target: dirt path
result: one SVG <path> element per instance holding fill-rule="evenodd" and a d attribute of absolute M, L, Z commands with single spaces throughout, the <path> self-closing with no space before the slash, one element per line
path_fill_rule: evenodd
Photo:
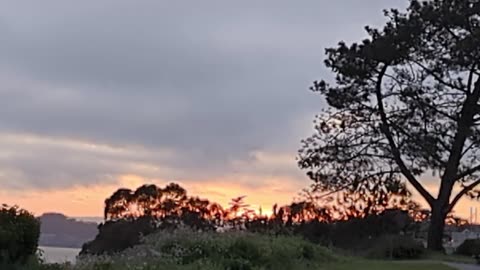
<path fill-rule="evenodd" d="M 465 264 L 457 263 L 453 263 L 447 262 L 445 264 L 456 269 L 461 270 L 480 270 L 480 266 L 478 265 Z"/>

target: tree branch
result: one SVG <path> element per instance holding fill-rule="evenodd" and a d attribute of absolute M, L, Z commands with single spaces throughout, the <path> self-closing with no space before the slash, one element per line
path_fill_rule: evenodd
<path fill-rule="evenodd" d="M 317 199 L 321 199 L 342 191 L 345 190 L 353 184 L 351 182 L 347 182 L 347 183 L 333 190 L 327 192 L 316 197 Z M 366 181 L 370 178 L 373 177 L 382 176 L 386 174 L 399 173 L 400 173 L 400 171 L 392 170 L 388 171 L 382 171 L 374 173 L 368 175 L 357 181 L 360 183 Z"/>
<path fill-rule="evenodd" d="M 455 38 L 457 42 L 461 39 L 451 30 L 453 29 L 451 29 L 447 26 L 443 27 Z"/>
<path fill-rule="evenodd" d="M 382 68 L 379 74 L 375 90 L 376 94 L 379 112 L 382 123 L 382 130 L 386 137 L 388 141 L 394 158 L 402 173 L 407 179 L 422 196 L 429 204 L 431 206 L 434 204 L 435 200 L 431 194 L 422 186 L 412 173 L 407 167 L 402 159 L 401 154 L 394 140 L 391 132 L 389 126 L 386 113 L 383 104 L 383 98 L 381 90 L 382 86 L 383 77 L 387 70 L 388 66 L 386 63 Z"/>
<path fill-rule="evenodd" d="M 433 105 L 428 103 L 421 100 L 417 100 L 421 105 L 426 106 L 433 110 L 435 112 L 453 121 L 458 121 L 458 119 L 454 116 L 452 116 L 445 112 L 437 108 L 440 106 L 435 106 L 435 104 Z"/>
<path fill-rule="evenodd" d="M 467 94 L 467 97 L 462 107 L 461 117 L 459 120 L 457 130 L 451 152 L 448 161 L 448 166 L 446 167 L 442 178 L 439 195 L 439 199 L 448 201 L 451 194 L 451 191 L 454 184 L 462 175 L 466 176 L 474 172 L 470 171 L 478 169 L 476 166 L 458 175 L 458 167 L 460 160 L 462 157 L 463 150 L 468 131 L 473 124 L 474 112 L 472 112 L 472 107 L 477 103 L 480 98 L 480 79 L 478 79 L 471 94 Z M 465 187 L 462 191 L 457 194 L 447 208 L 446 213 L 450 212 L 460 199 L 464 195 L 480 183 L 480 179 Z"/>
<path fill-rule="evenodd" d="M 457 181 L 476 172 L 479 171 L 480 171 L 480 164 L 478 165 L 477 165 L 457 175 L 457 176 L 455 180 L 456 181 Z"/>
<path fill-rule="evenodd" d="M 480 179 L 479 179 L 467 186 L 454 197 L 454 198 L 447 209 L 447 213 L 451 212 L 460 199 L 468 192 L 480 184 Z"/>
<path fill-rule="evenodd" d="M 461 112 L 461 116 L 459 120 L 450 155 L 447 162 L 448 166 L 446 167 L 442 178 L 440 194 L 445 190 L 444 199 L 448 200 L 450 196 L 452 187 L 457 179 L 458 169 L 464 150 L 465 142 L 468 136 L 470 129 L 473 125 L 474 114 L 473 108 L 477 103 L 480 98 L 480 79 L 478 79 L 472 93 L 467 96 L 463 104 Z M 443 189 L 443 185 L 448 185 L 449 189 Z"/>
<path fill-rule="evenodd" d="M 472 92 L 473 76 L 475 71 L 476 63 L 474 63 L 470 71 L 467 84 L 467 89 L 470 94 Z"/>
<path fill-rule="evenodd" d="M 419 62 L 418 61 L 414 61 L 414 63 L 421 67 L 426 72 L 430 75 L 436 80 L 440 83 L 446 86 L 460 91 L 464 93 L 468 93 L 467 90 L 464 89 L 454 84 L 447 82 L 444 80 L 439 76 L 425 66 Z"/>
<path fill-rule="evenodd" d="M 473 148 L 478 145 L 477 144 L 476 142 L 472 142 L 469 146 L 464 149 L 461 155 L 462 158 Z"/>
<path fill-rule="evenodd" d="M 446 162 L 439 157 L 435 156 L 424 144 L 421 144 L 418 146 L 422 148 L 426 155 L 426 159 L 428 157 L 433 159 L 439 163 L 443 166 L 447 165 L 446 164 Z M 395 130 L 402 133 L 402 134 L 410 139 L 415 139 L 415 137 L 409 133 L 404 129 L 398 125 L 392 123 L 393 126 Z M 445 151 L 448 151 L 448 149 L 445 149 Z"/>

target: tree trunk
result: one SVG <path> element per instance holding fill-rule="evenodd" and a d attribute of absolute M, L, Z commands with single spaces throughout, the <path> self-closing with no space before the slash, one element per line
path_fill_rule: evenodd
<path fill-rule="evenodd" d="M 444 209 L 440 205 L 436 205 L 432 208 L 432 212 L 428 234 L 428 240 L 427 245 L 428 249 L 438 251 L 443 251 L 443 236 L 445 225 L 445 220 L 446 216 L 444 213 Z"/>

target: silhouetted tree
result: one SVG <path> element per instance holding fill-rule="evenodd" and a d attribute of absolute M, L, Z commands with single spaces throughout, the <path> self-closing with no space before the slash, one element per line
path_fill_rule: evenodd
<path fill-rule="evenodd" d="M 245 203 L 245 196 L 240 196 L 232 199 L 229 208 L 223 209 L 220 204 L 197 197 L 188 196 L 186 190 L 177 184 L 172 183 L 163 188 L 152 185 L 142 185 L 134 191 L 122 188 L 114 192 L 105 202 L 105 221 L 112 221 L 124 219 L 132 220 L 144 217 L 150 217 L 161 222 L 163 228 L 175 228 L 180 223 L 199 229 L 207 229 L 213 226 L 222 226 L 229 224 L 239 226 L 247 225 L 251 228 L 255 227 L 259 230 L 275 227 L 290 227 L 313 220 L 329 223 L 338 220 L 347 220 L 353 218 L 361 218 L 371 215 L 378 215 L 389 209 L 398 209 L 411 211 L 418 206 L 410 200 L 408 192 L 403 188 L 393 192 L 382 193 L 382 189 L 374 189 L 374 193 L 358 193 L 352 194 L 345 191 L 335 193 L 335 199 L 331 196 L 321 199 L 312 192 L 304 196 L 305 200 L 296 201 L 284 206 L 273 205 L 273 212 L 270 217 L 259 215 Z M 412 216 L 421 216 L 412 212 Z"/>
<path fill-rule="evenodd" d="M 162 191 L 163 195 L 163 199 L 159 210 L 166 216 L 179 215 L 180 213 L 179 211 L 184 202 L 187 200 L 187 194 L 185 189 L 179 185 L 175 183 L 169 183 Z"/>
<path fill-rule="evenodd" d="M 133 199 L 133 192 L 129 189 L 119 189 L 110 196 L 110 197 L 105 200 L 104 217 L 105 220 L 109 220 L 120 219 L 128 217 L 133 217 L 133 213 L 131 211 L 131 203 Z"/>
<path fill-rule="evenodd" d="M 240 211 L 245 209 L 249 207 L 249 205 L 244 202 L 244 200 L 246 196 L 240 196 L 235 198 L 234 199 L 233 197 L 229 203 L 230 206 L 229 211 L 231 213 L 235 216 L 237 216 L 240 212 Z"/>
<path fill-rule="evenodd" d="M 480 182 L 480 128 L 480 79 L 480 3 L 476 1 L 454 0 L 437 0 L 433 1 L 411 1 L 406 14 L 394 9 L 385 12 L 388 21 L 382 30 L 366 27 L 369 37 L 361 42 L 348 45 L 342 41 L 337 47 L 326 50 L 327 59 L 324 64 L 336 74 L 335 84 L 317 80 L 311 90 L 323 94 L 329 106 L 316 120 L 314 136 L 304 140 L 298 166 L 305 169 L 320 189 L 329 190 L 347 189 L 354 192 L 380 187 L 390 190 L 395 189 L 406 179 L 427 202 L 432 210 L 428 241 L 429 249 L 442 249 L 442 238 L 446 216 L 464 195 L 476 196 L 474 189 Z M 434 197 L 421 183 L 420 179 L 427 174 L 437 176 L 439 187 L 438 196 Z M 451 194 L 455 185 L 462 187 L 459 193 Z"/>
<path fill-rule="evenodd" d="M 131 221 L 139 218 L 148 217 L 158 221 L 162 228 L 175 228 L 181 223 L 190 227 L 203 230 L 210 229 L 214 226 L 222 226 L 230 213 L 224 210 L 220 205 L 198 197 L 188 197 L 185 189 L 176 183 L 171 183 L 161 189 L 155 185 L 143 185 L 139 187 L 134 191 L 122 188 L 114 192 L 110 197 L 105 200 L 105 221 L 114 221 L 126 219 Z"/>
<path fill-rule="evenodd" d="M 212 221 L 214 225 L 219 226 L 223 225 L 224 219 L 225 215 L 226 217 L 226 212 L 220 204 L 216 203 L 210 203 L 208 206 L 208 211 L 210 220 Z"/>
<path fill-rule="evenodd" d="M 152 216 L 156 214 L 156 211 L 161 203 L 161 200 L 163 195 L 163 191 L 155 185 L 142 185 L 133 193 L 131 201 L 135 203 L 140 216 Z"/>
<path fill-rule="evenodd" d="M 235 226 L 239 226 L 246 222 L 245 221 L 249 220 L 251 216 L 255 216 L 255 212 L 250 209 L 249 208 L 250 205 L 244 202 L 246 196 L 240 196 L 235 198 L 234 199 L 233 197 L 229 203 L 230 206 L 226 213 L 225 217 L 227 221 L 231 223 Z"/>

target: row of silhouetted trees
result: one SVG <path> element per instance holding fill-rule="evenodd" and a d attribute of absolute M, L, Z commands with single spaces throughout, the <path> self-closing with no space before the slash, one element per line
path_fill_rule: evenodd
<path fill-rule="evenodd" d="M 393 209 L 408 212 L 411 218 L 418 221 L 429 219 L 429 212 L 423 210 L 410 198 L 410 194 L 404 186 L 400 186 L 396 189 L 383 190 L 379 189 L 373 189 L 369 192 L 360 192 L 350 193 L 340 192 L 315 196 L 310 193 L 306 193 L 303 200 L 299 200 L 283 206 L 274 205 L 270 215 L 263 214 L 261 209 L 257 210 L 252 209 L 244 200 L 245 196 L 233 198 L 228 206 L 224 207 L 218 203 L 197 197 L 188 195 L 186 189 L 175 183 L 171 183 L 162 188 L 155 185 L 142 185 L 135 190 L 125 189 L 119 189 L 106 199 L 104 215 L 105 221 L 113 221 L 125 219 L 130 220 L 142 217 L 151 217 L 159 221 L 182 222 L 190 226 L 197 227 L 213 226 L 218 227 L 229 225 L 245 225 L 274 223 L 278 225 L 290 226 L 311 221 L 330 223 L 341 220 L 346 220 L 381 214 L 386 210 Z M 450 218 L 450 223 L 457 223 L 461 221 Z"/>
<path fill-rule="evenodd" d="M 218 203 L 190 195 L 179 184 L 171 183 L 162 188 L 155 185 L 142 185 L 135 190 L 119 189 L 105 200 L 105 222 L 99 226 L 99 233 L 95 239 L 83 245 L 81 254 L 100 254 L 120 251 L 133 246 L 141 242 L 141 235 L 147 235 L 160 230 L 173 230 L 184 227 L 202 231 L 243 230 L 258 233 L 266 233 L 271 235 L 288 234 L 298 235 L 313 242 L 350 249 L 361 249 L 383 235 L 397 235 L 401 232 L 416 235 L 421 226 L 420 222 L 430 219 L 429 211 L 422 210 L 417 203 L 411 200 L 410 194 L 404 186 L 400 185 L 396 188 L 373 188 L 369 190 L 364 188 L 348 193 L 344 191 L 339 192 L 331 191 L 318 194 L 312 190 L 303 194 L 302 199 L 283 206 L 274 205 L 270 214 L 266 215 L 262 209 L 253 210 L 245 201 L 245 196 L 240 196 L 231 200 L 228 206 L 224 207 Z M 461 225 L 464 221 L 449 216 L 448 223 Z"/>

